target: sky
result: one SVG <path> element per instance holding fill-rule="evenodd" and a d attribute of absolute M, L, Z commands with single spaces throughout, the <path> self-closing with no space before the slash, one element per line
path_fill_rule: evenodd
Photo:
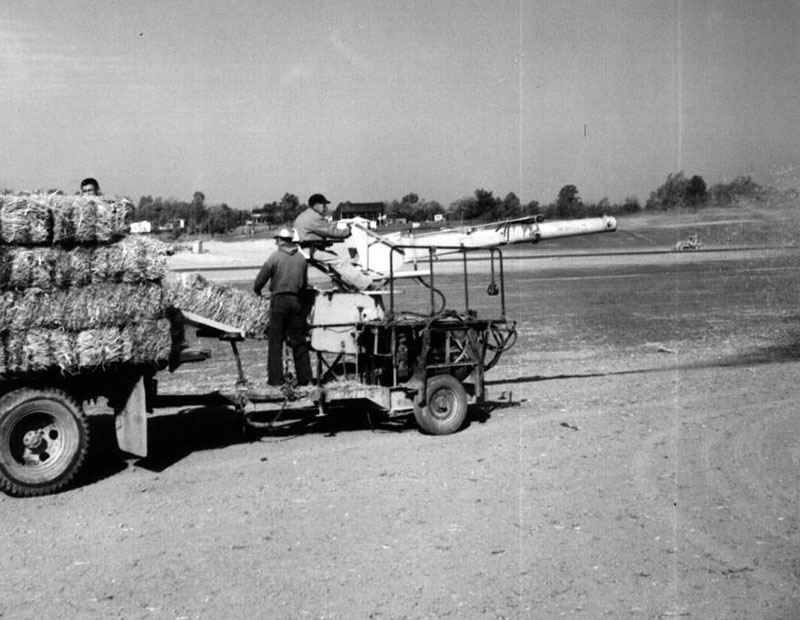
<path fill-rule="evenodd" d="M 646 199 L 671 173 L 700 174 L 709 186 L 746 174 L 765 184 L 800 173 L 800 4 L 794 0 L 270 0 L 3 0 L 0 15 L 0 188 L 76 190 L 83 176 L 97 177 L 105 194 L 188 199 L 201 190 L 209 203 L 247 209 L 280 199 L 288 191 L 304 201 L 318 191 L 334 202 L 391 201 L 412 192 L 445 206 L 481 188 L 501 198 L 512 191 L 524 202 L 552 203 L 562 185 L 575 184 L 584 201 Z"/>

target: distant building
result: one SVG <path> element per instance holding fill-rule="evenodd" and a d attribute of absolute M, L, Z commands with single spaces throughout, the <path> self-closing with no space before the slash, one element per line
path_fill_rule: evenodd
<path fill-rule="evenodd" d="M 333 220 L 338 220 L 359 217 L 376 222 L 385 220 L 385 204 L 382 202 L 356 203 L 346 202 L 339 204 L 333 213 Z"/>
<path fill-rule="evenodd" d="M 130 232 L 134 234 L 142 234 L 151 233 L 152 228 L 150 221 L 140 221 L 131 223 L 130 228 Z"/>

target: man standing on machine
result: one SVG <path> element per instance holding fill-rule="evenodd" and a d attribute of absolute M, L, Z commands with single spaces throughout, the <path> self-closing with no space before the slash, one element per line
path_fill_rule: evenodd
<path fill-rule="evenodd" d="M 293 234 L 284 227 L 275 236 L 277 248 L 269 257 L 261 268 L 254 282 L 253 291 L 260 296 L 265 285 L 269 282 L 270 300 L 270 308 L 268 334 L 268 385 L 277 387 L 283 385 L 283 342 L 287 342 L 292 350 L 297 381 L 301 387 L 311 383 L 312 377 L 309 353 L 309 347 L 306 336 L 306 320 L 301 301 L 301 297 L 307 287 L 307 261 L 293 240 Z"/>

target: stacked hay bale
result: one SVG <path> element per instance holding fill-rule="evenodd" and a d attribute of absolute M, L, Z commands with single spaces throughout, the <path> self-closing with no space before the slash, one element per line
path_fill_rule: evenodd
<path fill-rule="evenodd" d="M 122 198 L 67 196 L 58 193 L 0 194 L 0 375 L 55 371 L 69 374 L 121 364 L 164 366 L 183 342 L 183 328 L 174 318 L 177 309 L 188 310 L 205 317 L 243 329 L 248 337 L 264 338 L 269 304 L 251 292 L 208 282 L 201 276 L 167 274 L 167 245 L 149 237 L 128 237 L 132 203 Z"/>
<path fill-rule="evenodd" d="M 268 318 L 268 301 L 257 296 L 253 292 L 241 290 L 225 285 L 210 282 L 198 273 L 182 274 L 171 274 L 164 280 L 165 294 L 165 302 L 170 308 L 188 310 L 207 318 L 243 329 L 247 337 L 258 339 L 266 337 Z"/>
<path fill-rule="evenodd" d="M 0 375 L 53 371 L 71 373 L 126 363 L 161 365 L 169 359 L 172 341 L 162 281 L 167 271 L 165 245 L 148 239 L 127 237 L 132 204 L 123 198 L 64 196 L 58 192 L 0 196 Z"/>

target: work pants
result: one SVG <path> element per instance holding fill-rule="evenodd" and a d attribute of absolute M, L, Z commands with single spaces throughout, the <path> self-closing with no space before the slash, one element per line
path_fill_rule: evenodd
<path fill-rule="evenodd" d="M 305 312 L 297 295 L 289 293 L 280 293 L 271 295 L 268 337 L 268 384 L 275 386 L 283 385 L 283 362 L 282 358 L 283 342 L 287 342 L 292 350 L 297 381 L 299 385 L 308 385 L 312 379 L 309 351 L 309 347 L 306 336 L 306 321 Z"/>
<path fill-rule="evenodd" d="M 372 278 L 368 275 L 364 274 L 361 269 L 352 263 L 349 258 L 344 257 L 329 249 L 314 248 L 312 257 L 316 260 L 327 265 L 341 277 L 343 281 L 353 286 L 359 290 L 366 290 L 372 282 Z"/>

